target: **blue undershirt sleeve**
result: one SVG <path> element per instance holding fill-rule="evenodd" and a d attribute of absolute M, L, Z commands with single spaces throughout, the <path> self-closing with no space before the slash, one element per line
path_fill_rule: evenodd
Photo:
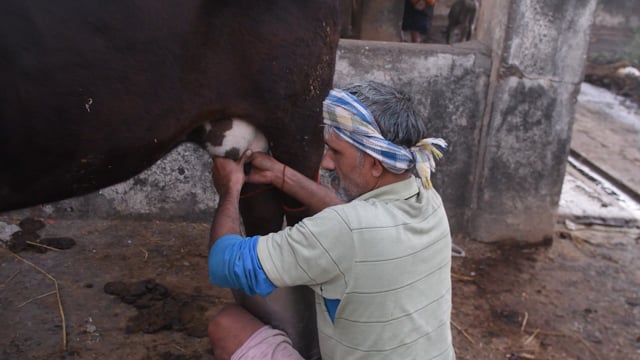
<path fill-rule="evenodd" d="M 258 294 L 262 296 L 266 296 L 272 292 L 276 287 L 268 278 L 261 265 L 257 255 L 257 247 L 259 236 L 245 238 L 239 235 L 224 235 L 218 239 L 210 249 L 208 260 L 209 277 L 211 282 L 220 287 L 235 289 L 241 289 L 247 294 L 252 296 Z"/>
<path fill-rule="evenodd" d="M 335 323 L 335 315 L 338 307 L 340 303 L 340 299 L 331 299 L 323 298 L 325 306 L 328 312 L 330 318 L 333 323 Z"/>

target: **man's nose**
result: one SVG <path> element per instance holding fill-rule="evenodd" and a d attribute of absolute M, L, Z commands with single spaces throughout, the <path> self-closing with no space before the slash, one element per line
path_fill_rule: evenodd
<path fill-rule="evenodd" d="M 325 170 L 331 171 L 335 170 L 335 165 L 329 154 L 329 152 L 325 152 L 322 158 L 320 165 L 321 168 Z"/>

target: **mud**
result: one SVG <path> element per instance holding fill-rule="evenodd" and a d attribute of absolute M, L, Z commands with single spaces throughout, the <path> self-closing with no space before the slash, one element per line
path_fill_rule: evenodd
<path fill-rule="evenodd" d="M 637 300 L 640 296 L 640 267 L 634 259 L 640 255 L 640 229 L 577 226 L 573 232 L 559 224 L 553 244 L 537 247 L 523 247 L 488 245 L 462 239 L 457 240 L 471 256 L 454 261 L 454 319 L 459 327 L 455 330 L 456 348 L 462 359 L 631 359 L 640 357 L 640 311 Z"/>
<path fill-rule="evenodd" d="M 208 224 L 121 220 L 106 221 L 45 219 L 47 226 L 39 231 L 43 237 L 72 237 L 78 244 L 68 250 L 43 253 L 27 251 L 15 255 L 0 249 L 0 310 L 0 359 L 214 359 L 206 334 L 207 319 L 232 300 L 230 293 L 209 284 L 206 268 Z M 466 256 L 453 258 L 453 342 L 459 359 L 631 359 L 640 357 L 640 252 L 640 228 L 589 227 L 573 224 L 570 229 L 559 223 L 557 235 L 552 242 L 533 247 L 490 245 L 463 238 L 454 239 Z M 65 320 L 67 347 L 63 348 L 61 318 L 52 280 L 23 260 L 37 266 L 57 281 Z M 21 220 L 0 217 L 0 221 L 16 224 Z"/>
<path fill-rule="evenodd" d="M 210 285 L 206 268 L 208 224 L 194 223 L 173 223 L 149 221 L 93 221 L 45 219 L 46 227 L 38 231 L 42 239 L 65 237 L 75 239 L 76 245 L 68 250 L 40 252 L 28 250 L 15 254 L 0 248 L 0 359 L 214 359 L 206 334 L 207 319 L 233 298 L 229 292 Z M 0 218 L 5 223 L 18 224 L 21 219 Z M 57 300 L 55 283 L 59 287 L 60 305 Z M 113 284 L 122 284 L 120 292 L 113 289 Z M 104 292 L 106 284 L 109 290 L 113 295 Z M 63 342 L 63 334 L 66 334 L 66 349 Z M 63 323 L 60 308 L 65 316 Z"/>

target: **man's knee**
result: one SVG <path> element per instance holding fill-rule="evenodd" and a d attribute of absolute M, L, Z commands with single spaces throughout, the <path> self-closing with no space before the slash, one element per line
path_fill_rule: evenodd
<path fill-rule="evenodd" d="M 227 359 L 256 331 L 261 328 L 264 324 L 248 312 L 238 305 L 228 305 L 209 320 L 208 333 L 216 359 Z"/>
<path fill-rule="evenodd" d="M 234 304 L 228 304 L 226 306 L 210 319 L 209 326 L 209 332 L 214 331 L 218 328 L 224 328 L 232 325 L 238 321 L 236 320 L 240 313 L 246 311 L 239 306 Z"/>
<path fill-rule="evenodd" d="M 218 342 L 223 341 L 231 329 L 239 325 L 239 318 L 245 317 L 242 313 L 246 311 L 239 306 L 234 304 L 227 305 L 210 319 L 208 327 L 208 334 L 214 346 Z"/>

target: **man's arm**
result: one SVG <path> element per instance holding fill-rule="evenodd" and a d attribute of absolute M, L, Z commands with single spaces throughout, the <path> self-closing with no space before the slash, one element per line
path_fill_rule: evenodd
<path fill-rule="evenodd" d="M 240 228 L 239 201 L 239 195 L 232 195 L 224 196 L 220 195 L 219 203 L 215 213 L 211 229 L 210 236 L 209 249 L 213 245 L 216 239 L 218 239 L 224 235 L 231 234 L 241 234 Z"/>
<path fill-rule="evenodd" d="M 244 157 L 238 162 L 232 160 L 221 158 L 214 158 L 214 163 L 212 171 L 212 175 L 215 188 L 219 195 L 219 203 L 215 213 L 211 229 L 209 247 L 213 246 L 214 242 L 224 235 L 231 234 L 241 234 L 240 227 L 239 198 L 244 179 L 243 166 L 245 158 Z"/>
<path fill-rule="evenodd" d="M 214 158 L 214 165 L 212 171 L 213 182 L 220 196 L 219 203 L 212 224 L 209 243 L 209 254 L 208 263 L 210 280 L 215 284 L 221 287 L 240 289 L 250 295 L 258 294 L 265 296 L 276 288 L 263 271 L 257 256 L 256 250 L 259 237 L 245 238 L 241 235 L 240 227 L 239 200 L 239 194 L 245 179 L 243 169 L 246 159 L 245 155 L 238 161 L 221 158 Z"/>
<path fill-rule="evenodd" d="M 251 171 L 247 178 L 248 182 L 256 183 L 271 184 L 299 201 L 309 208 L 312 215 L 330 206 L 344 203 L 338 197 L 334 190 L 319 184 L 273 158 L 265 153 L 255 152 L 253 153 L 248 153 L 248 162 L 252 163 Z"/>

